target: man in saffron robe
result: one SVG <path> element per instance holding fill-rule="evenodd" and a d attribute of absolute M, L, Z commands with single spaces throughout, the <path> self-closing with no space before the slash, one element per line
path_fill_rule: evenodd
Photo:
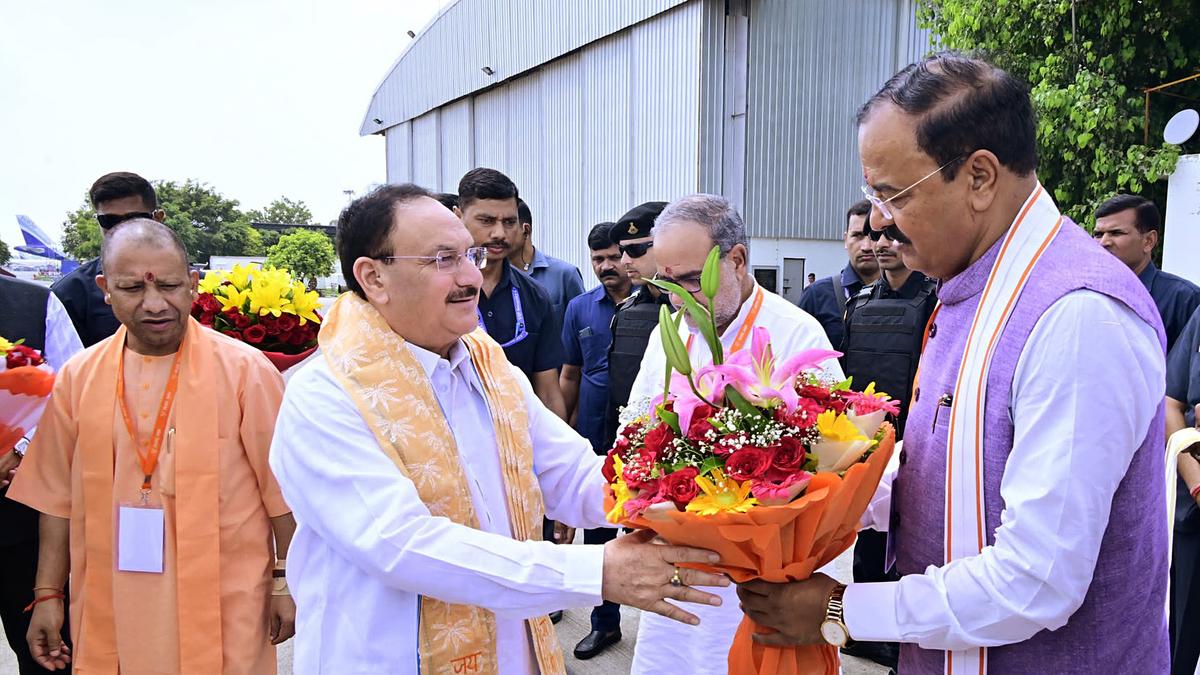
<path fill-rule="evenodd" d="M 564 607 L 592 607 L 605 600 L 667 614 L 682 621 L 694 618 L 663 598 L 703 603 L 718 599 L 688 585 L 728 585 L 724 577 L 675 567 L 675 563 L 714 559 L 710 551 L 653 544 L 645 533 L 620 536 L 604 545 L 560 546 L 541 540 L 542 513 L 575 528 L 604 527 L 602 457 L 539 399 L 523 373 L 505 359 L 503 348 L 477 327 L 476 305 L 487 255 L 460 221 L 423 189 L 411 184 L 381 187 L 345 208 L 338 222 L 339 257 L 351 292 L 343 294 L 326 315 L 320 337 L 322 357 L 307 364 L 288 383 L 270 461 L 298 523 L 289 572 L 298 607 L 295 670 L 306 673 L 480 673 L 564 675 L 566 667 L 547 612 Z"/>
<path fill-rule="evenodd" d="M 276 672 L 275 645 L 293 634 L 294 607 L 282 578 L 272 581 L 272 567 L 280 568 L 295 524 L 268 467 L 267 454 L 283 386 L 276 369 L 255 349 L 197 324 L 188 314 L 199 278 L 188 268 L 186 251 L 175 233 L 153 220 L 139 219 L 119 224 L 109 236 L 102 251 L 104 272 L 97 280 L 122 327 L 115 334 L 73 357 L 60 371 L 50 401 L 8 496 L 41 512 L 39 561 L 29 639 L 32 653 L 41 666 L 56 670 L 73 660 L 75 672 L 116 673 L 264 674 Z M 64 617 L 62 590 L 70 571 L 72 650 L 63 645 L 58 633 Z"/>
<path fill-rule="evenodd" d="M 1166 608 L 1167 554 L 1164 467 L 1164 330 L 1155 304 L 1136 275 L 1062 215 L 1036 176 L 1035 120 L 1027 88 L 1007 72 L 981 61 L 946 52 L 900 70 L 862 109 L 859 116 L 859 145 L 875 229 L 886 231 L 907 266 L 940 280 L 939 305 L 931 320 L 894 481 L 885 480 L 863 523 L 889 530 L 900 581 L 842 586 L 822 574 L 795 584 L 748 583 L 738 588 L 746 614 L 756 622 L 780 632 L 757 639 L 778 644 L 860 641 L 900 641 L 900 673 L 1166 673 L 1169 669 Z"/>

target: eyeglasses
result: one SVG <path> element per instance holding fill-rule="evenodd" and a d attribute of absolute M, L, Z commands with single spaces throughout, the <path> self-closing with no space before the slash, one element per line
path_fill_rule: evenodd
<path fill-rule="evenodd" d="M 670 283 L 676 284 L 689 293 L 697 293 L 701 291 L 701 279 L 699 274 L 695 274 L 682 279 L 675 279 L 668 277 L 656 275 L 654 279 Z"/>
<path fill-rule="evenodd" d="M 618 244 L 618 249 L 622 254 L 626 254 L 631 258 L 639 258 L 645 255 L 649 249 L 653 247 L 653 241 L 648 242 L 627 244 Z"/>
<path fill-rule="evenodd" d="M 483 269 L 486 265 L 487 260 L 485 246 L 468 248 L 465 252 L 443 250 L 432 256 L 388 256 L 376 257 L 375 259 L 387 262 L 394 260 L 412 260 L 431 261 L 435 262 L 438 273 L 452 273 L 457 271 L 464 259 L 477 269 Z"/>
<path fill-rule="evenodd" d="M 134 212 L 122 214 L 96 214 L 95 218 L 100 226 L 106 230 L 111 229 L 117 225 L 128 220 L 140 218 L 153 219 L 153 214 L 146 212 Z"/>
<path fill-rule="evenodd" d="M 891 197 L 885 200 L 881 199 L 876 191 L 868 185 L 860 186 L 864 195 L 870 202 L 885 218 L 889 220 L 893 219 L 892 211 L 887 207 L 887 204 L 899 197 L 952 164 L 962 159 L 968 155 L 964 154 L 957 157 L 947 162 L 929 173 L 911 185 L 901 190 Z"/>

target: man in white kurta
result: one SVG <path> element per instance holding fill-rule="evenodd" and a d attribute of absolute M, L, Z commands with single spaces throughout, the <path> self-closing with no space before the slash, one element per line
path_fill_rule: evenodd
<path fill-rule="evenodd" d="M 786 300 L 756 284 L 750 272 L 745 229 L 740 216 L 725 199 L 709 195 L 693 195 L 669 204 L 656 221 L 654 232 L 654 245 L 659 279 L 672 281 L 691 291 L 703 305 L 705 301 L 699 290 L 699 276 L 706 256 L 714 245 L 720 245 L 724 255 L 721 272 L 721 287 L 713 303 L 725 355 L 750 347 L 750 334 L 755 326 L 768 329 L 774 354 L 779 360 L 809 349 L 831 349 L 822 325 L 812 316 Z M 664 620 L 647 612 L 641 617 L 632 670 L 635 675 L 670 672 L 723 675 L 728 667 L 725 658 L 742 617 L 734 589 L 719 589 L 724 602 L 720 607 L 696 606 L 695 611 L 702 621 L 697 627 Z M 657 327 L 652 334 L 630 397 L 630 404 L 641 404 L 662 393 L 666 361 Z M 704 339 L 688 322 L 679 328 L 694 367 L 712 362 L 712 356 Z M 823 363 L 824 374 L 839 381 L 844 377 L 836 359 Z M 679 298 L 672 298 L 672 305 L 681 306 Z"/>
<path fill-rule="evenodd" d="M 561 653 L 551 668 L 545 638 L 554 634 L 544 614 L 565 607 L 593 607 L 605 599 L 690 618 L 664 602 L 664 597 L 703 602 L 716 600 L 698 590 L 671 585 L 675 562 L 713 560 L 716 554 L 680 547 L 658 547 L 639 535 L 621 537 L 603 546 L 554 546 L 512 514 L 527 504 L 513 499 L 513 485 L 534 484 L 549 518 L 580 528 L 605 527 L 601 462 L 587 442 L 541 404 L 524 375 L 505 361 L 499 347 L 474 329 L 482 255 L 459 220 L 419 187 L 406 185 L 381 187 L 348 207 L 338 223 L 339 256 L 351 288 L 331 309 L 321 333 L 323 358 L 310 361 L 288 383 L 270 461 L 298 523 L 287 574 L 297 605 L 296 673 L 416 673 L 436 670 L 420 659 L 430 648 L 429 636 L 452 643 L 479 626 L 425 623 L 431 603 L 483 608 L 482 618 L 494 622 L 495 634 L 483 637 L 496 661 L 476 671 L 474 659 L 454 661 L 460 672 L 522 673 L 562 672 Z M 426 468 L 446 458 L 428 455 L 426 465 L 408 460 L 402 468 L 387 451 L 398 438 L 413 445 L 417 454 L 440 441 L 413 434 L 424 423 L 403 417 L 413 398 L 392 397 L 389 380 L 365 389 L 348 388 L 346 374 L 370 369 L 372 359 L 393 357 L 369 350 L 339 351 L 340 332 L 367 331 L 376 342 L 405 351 L 400 368 L 383 373 L 384 378 L 431 389 L 431 416 L 444 415 L 476 527 L 437 514 L 454 511 L 428 495 L 430 485 L 446 482 L 446 477 Z M 520 409 L 527 418 L 515 431 L 526 434 L 533 453 L 528 475 L 514 476 L 510 460 L 513 426 L 498 417 Z M 726 585 L 719 577 L 684 569 L 677 572 L 687 585 Z M 496 372 L 515 385 L 509 399 L 496 399 Z"/>

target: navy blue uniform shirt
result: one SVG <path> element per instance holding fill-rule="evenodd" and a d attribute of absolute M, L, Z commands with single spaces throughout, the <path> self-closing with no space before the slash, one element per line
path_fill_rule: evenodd
<path fill-rule="evenodd" d="M 1185 421 L 1188 426 L 1195 426 L 1195 406 L 1200 403 L 1200 311 L 1196 311 L 1180 333 L 1167 358 L 1166 387 L 1166 396 L 1186 404 Z M 1200 508 L 1195 501 L 1187 496 L 1188 488 L 1180 477 L 1177 487 L 1176 514 L 1176 532 L 1200 533 Z"/>
<path fill-rule="evenodd" d="M 585 291 L 580 271 L 574 265 L 544 253 L 536 248 L 527 274 L 544 287 L 548 294 L 560 323 L 563 321 L 565 310 L 568 302 Z"/>
<path fill-rule="evenodd" d="M 96 258 L 86 262 L 54 283 L 50 288 L 62 303 L 72 321 L 84 347 L 88 347 L 114 334 L 120 326 L 110 307 L 104 300 L 104 294 L 95 282 L 95 277 L 102 273 L 100 259 Z"/>
<path fill-rule="evenodd" d="M 572 299 L 567 305 L 562 334 L 565 357 L 564 363 L 580 367 L 582 375 L 579 390 L 575 430 L 589 440 L 596 454 L 605 454 L 608 450 L 604 442 L 604 427 L 608 396 L 608 352 L 612 338 L 611 326 L 616 306 L 602 285 Z"/>
<path fill-rule="evenodd" d="M 521 369 L 531 380 L 536 372 L 559 369 L 563 361 L 560 323 L 547 292 L 539 284 L 504 260 L 504 269 L 501 279 L 490 297 L 480 291 L 479 300 L 479 312 L 483 327 L 494 340 L 501 344 L 509 362 Z M 518 309 L 524 325 L 518 325 Z"/>
<path fill-rule="evenodd" d="M 1138 276 L 1150 294 L 1158 309 L 1163 322 L 1169 352 L 1200 303 L 1200 287 L 1187 280 L 1173 274 L 1161 271 L 1151 261 Z"/>
<path fill-rule="evenodd" d="M 797 305 L 818 320 L 824 329 L 834 350 L 841 350 L 844 334 L 844 312 L 836 296 L 832 277 L 827 277 L 818 280 L 805 289 Z M 843 288 L 843 300 L 854 297 L 862 288 L 864 284 L 851 265 L 847 265 L 839 274 Z"/>

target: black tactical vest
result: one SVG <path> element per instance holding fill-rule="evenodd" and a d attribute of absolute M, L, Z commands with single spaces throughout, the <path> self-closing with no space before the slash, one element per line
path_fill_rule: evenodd
<path fill-rule="evenodd" d="M 896 426 L 898 439 L 902 437 L 924 334 L 925 324 L 936 301 L 936 282 L 927 279 L 914 298 L 884 297 L 885 286 L 878 282 L 862 289 L 849 305 L 846 314 L 842 364 L 845 374 L 853 378 L 853 388 L 860 391 L 873 381 L 876 391 L 885 392 L 900 402 L 900 414 Z"/>
<path fill-rule="evenodd" d="M 23 344 L 40 351 L 44 349 L 45 337 L 46 307 L 50 289 L 30 282 L 0 276 L 0 335 L 13 342 L 23 339 Z M 33 541 L 37 538 L 38 518 L 37 512 L 4 496 L 8 488 L 4 488 L 0 493 L 0 547 Z M 0 453 L 10 452 L 12 448 L 0 448 Z"/>
<path fill-rule="evenodd" d="M 618 429 L 619 409 L 627 403 L 651 334 L 658 323 L 660 305 L 668 303 L 666 294 L 660 294 L 656 299 L 643 287 L 617 308 L 612 323 L 612 341 L 608 354 L 609 402 L 605 423 L 604 445 L 611 447 Z"/>

